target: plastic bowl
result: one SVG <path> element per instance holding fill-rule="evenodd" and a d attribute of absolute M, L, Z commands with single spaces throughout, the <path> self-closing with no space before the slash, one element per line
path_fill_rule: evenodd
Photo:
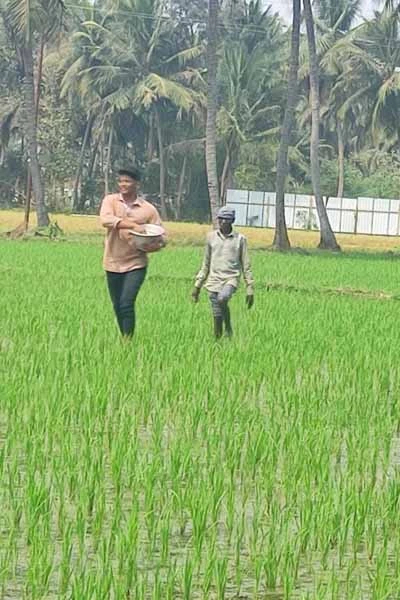
<path fill-rule="evenodd" d="M 136 248 L 140 250 L 146 251 L 146 246 L 156 241 L 162 241 L 162 235 L 166 232 L 161 226 L 153 224 L 145 224 L 144 226 L 145 232 L 141 233 L 132 230 L 128 230 L 133 236 Z"/>

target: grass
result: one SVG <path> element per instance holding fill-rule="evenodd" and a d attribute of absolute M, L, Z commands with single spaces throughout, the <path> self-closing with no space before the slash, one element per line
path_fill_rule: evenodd
<path fill-rule="evenodd" d="M 399 250 L 400 246 L 398 237 L 373 236 L 341 234 L 336 237 L 343 250 L 352 251 L 394 252 Z M 53 214 L 50 219 L 57 222 L 62 229 L 69 235 L 79 239 L 96 237 L 103 234 L 98 218 L 94 216 L 76 216 L 60 214 Z M 176 245 L 196 245 L 203 244 L 205 236 L 209 230 L 210 226 L 191 223 L 166 223 L 169 235 L 170 242 Z M 256 249 L 266 248 L 272 245 L 274 233 L 272 229 L 256 228 L 239 228 L 248 237 L 250 246 Z M 289 235 L 293 247 L 310 249 L 317 247 L 319 240 L 319 233 L 314 231 L 304 231 L 292 230 Z M 21 224 L 23 217 L 22 212 L 17 210 L 2 210 L 0 214 L 0 233 L 11 230 Z M 31 218 L 34 227 L 36 223 L 36 218 L 34 213 Z"/>
<path fill-rule="evenodd" d="M 399 572 L 400 479 L 399 470 L 400 383 L 397 298 L 400 262 L 377 255 L 278 254 L 256 250 L 252 254 L 257 286 L 254 310 L 246 311 L 243 290 L 232 301 L 234 340 L 213 343 L 210 311 L 205 293 L 197 307 L 189 301 L 192 280 L 201 260 L 201 247 L 171 247 L 152 257 L 149 275 L 137 302 L 138 328 L 133 344 L 123 344 L 117 334 L 101 268 L 101 237 L 88 243 L 68 243 L 0 241 L 0 316 L 0 598 L 104 598 L 195 599 L 199 598 L 300 599 L 398 598 Z"/>

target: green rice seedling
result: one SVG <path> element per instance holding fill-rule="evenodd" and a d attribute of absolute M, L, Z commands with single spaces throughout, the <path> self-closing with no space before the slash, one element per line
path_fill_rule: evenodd
<path fill-rule="evenodd" d="M 358 585 L 357 569 L 357 565 L 354 560 L 348 564 L 345 575 L 345 593 L 346 597 L 356 597 L 355 595 L 357 591 Z"/>
<path fill-rule="evenodd" d="M 275 590 L 277 587 L 282 557 L 281 541 L 280 540 L 271 529 L 271 531 L 266 541 L 266 545 L 264 548 L 264 561 L 263 565 L 266 584 L 268 589 Z"/>
<path fill-rule="evenodd" d="M 262 580 L 264 563 L 263 558 L 262 556 L 257 556 L 253 558 L 254 570 L 254 597 L 258 597 L 259 592 Z"/>
<path fill-rule="evenodd" d="M 202 560 L 201 559 L 203 546 L 207 530 L 208 517 L 210 508 L 209 507 L 208 491 L 206 488 L 204 493 L 199 493 L 199 495 L 192 498 L 190 509 L 193 531 L 193 541 L 198 561 Z"/>
<path fill-rule="evenodd" d="M 206 559 L 206 563 L 203 576 L 202 589 L 203 594 L 204 598 L 208 598 L 212 587 L 215 574 L 215 566 L 217 558 L 216 555 L 215 546 L 209 553 Z"/>
<path fill-rule="evenodd" d="M 156 568 L 154 577 L 152 595 L 152 600 L 162 600 L 165 598 L 160 571 L 159 568 Z"/>
<path fill-rule="evenodd" d="M 228 542 L 230 545 L 235 527 L 235 522 L 237 518 L 236 505 L 236 498 L 234 488 L 231 486 L 226 496 L 226 525 L 228 536 Z"/>
<path fill-rule="evenodd" d="M 125 549 L 125 560 L 126 558 L 125 568 L 123 572 L 123 577 L 124 591 L 128 599 L 129 598 L 133 597 L 133 590 L 137 588 L 138 582 L 138 573 L 136 557 L 135 552 L 132 553 L 129 546 L 124 545 Z"/>
<path fill-rule="evenodd" d="M 63 532 L 62 547 L 62 552 L 60 568 L 60 573 L 59 592 L 61 596 L 64 596 L 67 592 L 69 588 L 72 571 L 72 565 L 73 543 L 72 537 L 73 535 L 72 526 L 69 522 L 65 527 Z"/>
<path fill-rule="evenodd" d="M 151 558 L 154 552 L 157 538 L 157 520 L 154 510 L 149 510 L 151 511 L 145 513 L 144 518 L 146 526 L 147 535 L 148 539 L 147 548 L 148 557 Z"/>
<path fill-rule="evenodd" d="M 94 513 L 91 524 L 92 528 L 92 533 L 93 543 L 96 549 L 97 548 L 103 533 L 105 521 L 106 513 L 106 508 L 105 495 L 98 490 L 95 496 L 94 501 Z"/>
<path fill-rule="evenodd" d="M 193 576 L 194 566 L 191 557 L 187 554 L 186 558 L 183 571 L 183 579 L 182 592 L 184 600 L 190 600 L 192 596 Z"/>
<path fill-rule="evenodd" d="M 167 564 L 169 558 L 170 548 L 171 526 L 171 515 L 168 510 L 160 519 L 160 528 L 161 550 L 161 560 L 163 564 Z"/>
<path fill-rule="evenodd" d="M 346 556 L 348 542 L 349 536 L 350 525 L 351 515 L 348 515 L 343 518 L 342 526 L 339 531 L 339 541 L 338 546 L 339 562 L 339 566 L 342 567 L 344 563 Z"/>
<path fill-rule="evenodd" d="M 393 581 L 389 574 L 388 567 L 388 557 L 386 549 L 382 549 L 380 554 L 377 558 L 376 565 L 376 571 L 371 577 L 371 599 L 376 600 L 381 599 L 385 600 L 393 597 L 392 594 L 399 591 L 393 589 Z"/>
<path fill-rule="evenodd" d="M 176 598 L 177 590 L 177 569 L 176 564 L 173 564 L 168 567 L 166 586 L 166 600 L 173 600 Z"/>
<path fill-rule="evenodd" d="M 225 484 L 224 480 L 223 473 L 219 467 L 213 465 L 210 474 L 210 486 L 212 491 L 211 500 L 211 505 L 210 509 L 212 522 L 215 523 L 219 520 L 219 515 L 222 503 L 225 493 Z"/>
<path fill-rule="evenodd" d="M 224 600 L 226 591 L 228 571 L 228 561 L 227 557 L 218 558 L 218 556 L 215 561 L 214 568 L 215 585 L 216 589 L 217 595 L 218 600 Z"/>
<path fill-rule="evenodd" d="M 114 536 L 117 537 L 121 528 L 122 514 L 123 514 L 122 503 L 121 497 L 119 495 L 114 498 L 113 512 L 111 524 L 111 531 Z"/>
<path fill-rule="evenodd" d="M 86 543 L 87 523 L 85 518 L 85 514 L 82 506 L 80 504 L 77 509 L 76 516 L 76 521 L 75 528 L 77 536 L 80 556 L 81 561 L 85 555 L 86 549 Z"/>
<path fill-rule="evenodd" d="M 53 556 L 51 550 L 46 543 L 41 540 L 32 539 L 32 544 L 30 550 L 30 554 L 27 575 L 27 583 L 29 594 L 32 598 L 41 598 L 46 597 L 48 590 L 50 576 L 53 568 Z"/>
<path fill-rule="evenodd" d="M 335 568 L 333 568 L 331 574 L 329 582 L 328 592 L 331 600 L 335 600 L 340 597 L 340 582 L 338 576 L 338 575 L 335 570 Z"/>
<path fill-rule="evenodd" d="M 376 516 L 369 518 L 367 522 L 365 536 L 366 547 L 368 555 L 368 560 L 371 561 L 373 560 L 375 555 L 377 543 L 377 534 L 378 522 Z"/>
<path fill-rule="evenodd" d="M 234 548 L 235 552 L 234 557 L 234 563 L 235 567 L 234 571 L 235 575 L 235 582 L 238 595 L 240 592 L 243 581 L 244 576 L 242 568 L 242 559 L 243 547 L 245 532 L 245 516 L 243 511 L 241 516 L 237 518 L 235 533 L 235 544 Z"/>

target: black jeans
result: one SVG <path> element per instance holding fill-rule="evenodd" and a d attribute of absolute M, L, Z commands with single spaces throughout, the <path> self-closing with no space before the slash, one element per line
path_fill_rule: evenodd
<path fill-rule="evenodd" d="M 123 273 L 118 273 L 106 271 L 107 282 L 110 295 L 120 331 L 125 337 L 133 337 L 135 326 L 135 304 L 136 298 L 146 276 L 146 268 L 142 268 Z"/>

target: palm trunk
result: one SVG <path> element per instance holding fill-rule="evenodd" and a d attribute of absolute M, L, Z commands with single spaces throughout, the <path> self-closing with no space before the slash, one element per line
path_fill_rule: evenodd
<path fill-rule="evenodd" d="M 154 153 L 154 121 L 153 116 L 150 112 L 149 119 L 149 127 L 147 145 L 147 161 L 150 163 L 153 157 Z"/>
<path fill-rule="evenodd" d="M 280 145 L 277 160 L 276 189 L 276 225 L 273 245 L 276 249 L 283 250 L 290 248 L 290 243 L 287 231 L 287 227 L 285 215 L 285 186 L 288 173 L 288 153 L 290 142 L 290 138 L 294 120 L 294 114 L 298 93 L 298 79 L 299 57 L 300 33 L 301 9 L 301 4 L 300 0 L 293 0 L 293 14 L 290 63 L 287 91 L 287 101 L 281 133 Z"/>
<path fill-rule="evenodd" d="M 182 203 L 184 188 L 187 166 L 187 154 L 185 154 L 184 157 L 181 171 L 179 179 L 177 198 L 176 209 L 176 218 L 178 221 L 181 217 L 181 213 Z"/>
<path fill-rule="evenodd" d="M 79 160 L 77 170 L 75 177 L 73 192 L 73 206 L 74 210 L 80 210 L 82 207 L 79 199 L 78 192 L 84 164 L 84 160 L 86 151 L 90 138 L 92 128 L 95 118 L 95 114 L 89 114 L 86 126 L 83 140 Z"/>
<path fill-rule="evenodd" d="M 163 141 L 162 128 L 159 112 L 157 107 L 155 111 L 156 124 L 158 143 L 159 160 L 160 170 L 159 191 L 161 210 L 161 215 L 163 219 L 167 219 L 167 215 L 165 199 L 165 178 L 166 174 L 165 163 L 165 154 Z"/>
<path fill-rule="evenodd" d="M 24 220 L 24 229 L 27 233 L 29 227 L 30 213 L 31 207 L 32 185 L 32 178 L 30 169 L 28 167 L 28 171 L 26 181 L 25 201 Z"/>
<path fill-rule="evenodd" d="M 105 195 L 109 194 L 109 178 L 110 172 L 111 158 L 113 138 L 113 127 L 114 126 L 110 125 L 110 128 L 107 149 L 106 158 L 104 168 L 105 190 Z"/>
<path fill-rule="evenodd" d="M 343 198 L 344 190 L 344 157 L 345 147 L 344 143 L 342 123 L 339 121 L 337 121 L 337 126 L 338 148 L 338 181 L 337 198 Z"/>
<path fill-rule="evenodd" d="M 91 159 L 89 164 L 87 176 L 90 178 L 94 175 L 93 174 L 96 164 L 96 160 L 97 158 L 99 145 L 100 141 L 100 137 L 98 136 L 95 142 L 91 151 L 92 153 Z"/>
<path fill-rule="evenodd" d="M 313 188 L 320 225 L 320 239 L 319 248 L 323 249 L 340 250 L 329 221 L 325 205 L 322 197 L 320 181 L 319 144 L 320 109 L 319 88 L 319 70 L 315 38 L 314 23 L 311 4 L 310 0 L 303 0 L 307 33 L 310 71 L 310 85 L 312 117 L 311 146 L 311 172 Z"/>
<path fill-rule="evenodd" d="M 227 178 L 230 166 L 231 157 L 230 156 L 230 148 L 228 144 L 225 160 L 221 177 L 221 199 L 222 199 L 224 203 L 226 203 L 227 183 Z"/>
<path fill-rule="evenodd" d="M 37 123 L 35 99 L 33 56 L 32 45 L 26 42 L 21 51 L 24 72 L 23 85 L 23 124 L 29 160 L 29 168 L 32 179 L 32 187 L 36 204 L 37 222 L 39 227 L 45 227 L 49 225 L 49 219 L 47 209 L 45 205 L 43 185 L 38 156 L 37 133 Z"/>
<path fill-rule="evenodd" d="M 217 213 L 220 202 L 218 181 L 216 148 L 217 139 L 216 128 L 217 104 L 217 75 L 218 59 L 217 55 L 218 33 L 217 29 L 218 15 L 218 0 L 208 0 L 207 48 L 207 111 L 206 134 L 206 165 L 209 195 L 211 217 L 214 224 L 217 222 Z"/>
<path fill-rule="evenodd" d="M 44 50 L 45 46 L 43 39 L 40 46 L 38 68 L 35 95 L 35 122 L 37 128 L 39 116 L 39 110 L 40 96 L 41 84 L 43 69 Z M 28 169 L 27 180 L 26 198 L 24 218 L 24 228 L 26 232 L 29 227 L 30 214 L 31 206 L 32 184 L 32 177 L 30 169 Z"/>

